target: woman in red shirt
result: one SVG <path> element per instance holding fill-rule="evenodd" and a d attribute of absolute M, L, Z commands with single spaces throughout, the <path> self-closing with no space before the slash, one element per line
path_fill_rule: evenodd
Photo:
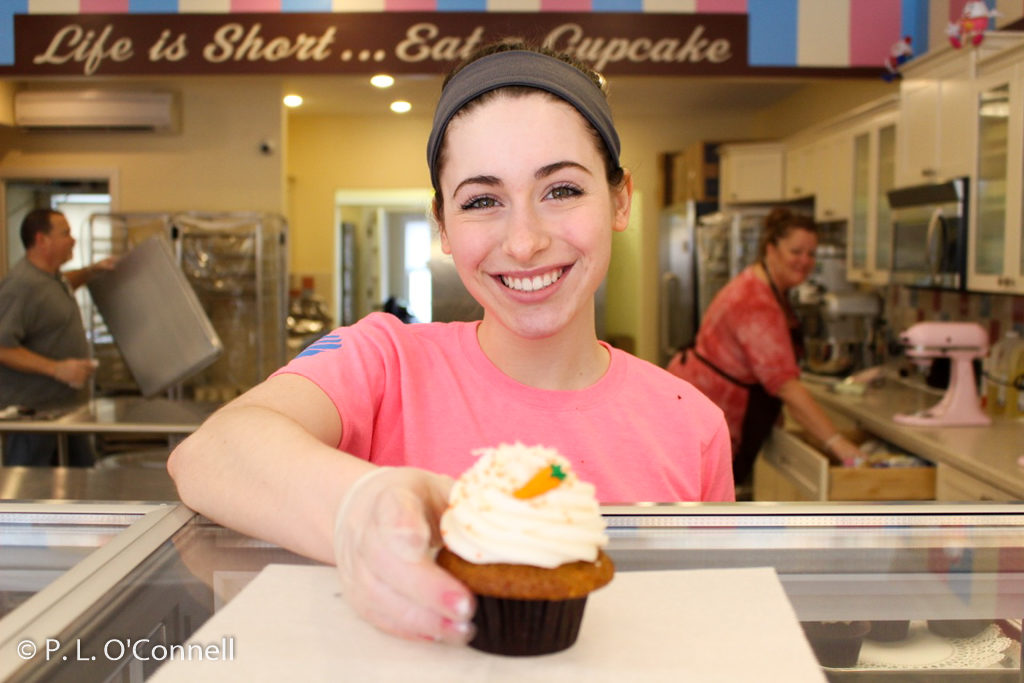
<path fill-rule="evenodd" d="M 702 320 L 694 348 L 676 354 L 667 366 L 670 371 L 695 385 L 722 409 L 728 422 L 733 448 L 733 474 L 738 485 L 748 478 L 757 454 L 785 404 L 798 424 L 825 443 L 826 449 L 844 461 L 862 456 L 857 446 L 842 436 L 799 380 L 798 354 L 801 344 L 797 320 L 787 300 L 787 291 L 803 282 L 812 273 L 818 240 L 817 228 L 811 217 L 778 207 L 766 217 L 757 263 L 743 270 L 716 295 Z"/>

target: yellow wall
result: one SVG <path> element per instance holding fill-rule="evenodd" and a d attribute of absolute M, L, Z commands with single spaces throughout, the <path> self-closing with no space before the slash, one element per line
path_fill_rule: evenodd
<path fill-rule="evenodd" d="M 23 172 L 33 174 L 55 169 L 64 175 L 107 168 L 116 172 L 115 211 L 128 212 L 178 210 L 252 210 L 282 213 L 285 209 L 283 119 L 280 84 L 274 79 L 235 79 L 207 78 L 149 83 L 148 88 L 175 91 L 181 114 L 180 133 L 52 132 L 28 132 L 0 126 L 0 173 L 9 176 Z M 260 154 L 259 145 L 262 139 L 272 141 L 275 151 L 269 155 Z M 117 86 L 142 90 L 147 84 L 119 82 Z"/>
<path fill-rule="evenodd" d="M 14 85 L 8 82 L 0 81 L 0 126 L 12 126 L 14 121 L 13 104 Z"/>
<path fill-rule="evenodd" d="M 809 84 L 797 92 L 759 113 L 758 120 L 763 129 L 771 133 L 768 137 L 785 137 L 854 109 L 861 105 L 883 97 L 898 93 L 898 83 L 887 83 L 880 78 L 876 80 L 846 80 Z"/>
<path fill-rule="evenodd" d="M 288 161 L 289 213 L 292 228 L 291 263 L 293 272 L 317 276 L 333 273 L 334 267 L 334 195 L 337 190 L 429 188 L 430 184 L 425 158 L 425 147 L 431 124 L 427 117 L 388 116 L 358 117 L 291 115 L 289 119 Z"/>

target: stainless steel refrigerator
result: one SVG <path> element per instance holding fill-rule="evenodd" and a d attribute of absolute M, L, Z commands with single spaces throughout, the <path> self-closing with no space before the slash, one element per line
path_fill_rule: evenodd
<path fill-rule="evenodd" d="M 755 206 L 733 207 L 720 211 L 715 203 L 687 201 L 667 207 L 660 214 L 659 362 L 664 366 L 676 351 L 693 343 L 702 318 L 715 295 L 733 277 L 756 260 L 759 240 L 765 217 L 773 206 Z"/>
<path fill-rule="evenodd" d="M 662 210 L 659 220 L 659 362 L 663 367 L 676 351 L 693 342 L 700 317 L 697 302 L 698 279 L 697 264 L 697 226 L 700 218 L 715 211 L 718 204 L 687 201 L 669 206 Z"/>

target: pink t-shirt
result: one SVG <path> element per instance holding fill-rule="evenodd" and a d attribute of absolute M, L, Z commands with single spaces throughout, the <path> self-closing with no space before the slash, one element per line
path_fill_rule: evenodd
<path fill-rule="evenodd" d="M 729 437 L 722 412 L 693 387 L 652 364 L 610 347 L 611 361 L 607 374 L 592 386 L 576 391 L 543 390 L 523 385 L 499 371 L 482 352 L 476 337 L 478 323 L 434 323 L 405 325 L 389 314 L 375 313 L 349 327 L 339 328 L 316 342 L 278 372 L 298 374 L 316 383 L 337 406 L 343 425 L 343 437 L 337 448 L 380 465 L 410 465 L 456 476 L 473 464 L 473 449 L 518 441 L 555 447 L 569 460 L 581 478 L 594 484 L 600 501 L 606 503 L 734 500 Z"/>
<path fill-rule="evenodd" d="M 785 314 L 768 284 L 759 278 L 752 267 L 741 272 L 714 297 L 701 322 L 695 345 L 698 353 L 717 367 L 737 380 L 746 384 L 761 384 L 769 394 L 776 395 L 784 383 L 799 376 L 800 372 L 795 356 Z M 748 390 L 721 376 L 692 354 L 687 354 L 684 360 L 678 356 L 669 363 L 669 371 L 693 384 L 723 410 L 728 424 L 733 445 L 739 446 L 741 428 L 747 405 Z"/>

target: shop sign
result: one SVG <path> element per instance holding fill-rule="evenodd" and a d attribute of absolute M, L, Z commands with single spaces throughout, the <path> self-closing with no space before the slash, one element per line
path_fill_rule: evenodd
<path fill-rule="evenodd" d="M 737 75 L 763 72 L 747 65 L 747 16 L 740 14 L 508 13 L 387 13 L 165 14 L 116 14 L 16 15 L 14 24 L 15 64 L 0 68 L 0 75 L 99 77 L 113 75 L 241 74 L 362 74 L 380 71 L 432 74 L 446 72 L 476 47 L 501 38 L 519 37 L 572 53 L 606 74 L 657 75 Z"/>

